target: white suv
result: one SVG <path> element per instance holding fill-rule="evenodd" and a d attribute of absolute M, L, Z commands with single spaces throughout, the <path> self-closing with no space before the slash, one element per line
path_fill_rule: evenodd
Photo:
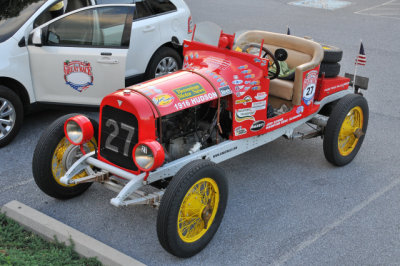
<path fill-rule="evenodd" d="M 105 95 L 115 90 L 137 82 L 166 74 L 176 70 L 182 66 L 182 40 L 191 38 L 192 24 L 189 8 L 183 0 L 96 0 L 52 0 L 40 1 L 24 1 L 22 5 L 17 0 L 9 6 L 8 2 L 0 4 L 0 147 L 5 146 L 16 136 L 22 124 L 24 114 L 32 103 L 98 106 Z"/>

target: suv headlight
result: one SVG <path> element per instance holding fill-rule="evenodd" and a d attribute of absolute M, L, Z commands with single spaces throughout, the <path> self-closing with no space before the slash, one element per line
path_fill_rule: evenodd
<path fill-rule="evenodd" d="M 70 142 L 74 145 L 81 145 L 87 142 L 92 139 L 94 135 L 94 131 L 93 126 L 89 119 L 86 117 L 82 115 L 78 115 L 68 119 L 65 123 L 64 128 L 65 135 Z"/>
<path fill-rule="evenodd" d="M 156 169 L 164 163 L 165 156 L 164 151 L 160 143 L 153 140 L 140 142 L 134 147 L 133 151 L 133 155 L 134 161 L 136 165 L 140 170 L 145 171 L 150 171 Z"/>

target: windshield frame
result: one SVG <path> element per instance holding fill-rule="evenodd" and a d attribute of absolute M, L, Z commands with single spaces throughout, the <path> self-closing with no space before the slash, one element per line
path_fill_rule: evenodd
<path fill-rule="evenodd" d="M 20 10 L 18 15 L 10 18 L 6 18 L 0 17 L 0 43 L 4 42 L 13 36 L 43 5 L 49 1 L 45 0 L 38 0 L 25 6 Z M 0 7 L 1 10 L 6 10 L 6 7 Z"/>

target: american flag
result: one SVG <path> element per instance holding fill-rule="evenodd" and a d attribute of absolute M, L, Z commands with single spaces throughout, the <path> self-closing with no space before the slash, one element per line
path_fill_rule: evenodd
<path fill-rule="evenodd" d="M 363 43 L 361 42 L 359 54 L 356 59 L 355 62 L 356 65 L 360 65 L 365 66 L 367 61 L 366 58 L 365 52 L 364 50 Z"/>

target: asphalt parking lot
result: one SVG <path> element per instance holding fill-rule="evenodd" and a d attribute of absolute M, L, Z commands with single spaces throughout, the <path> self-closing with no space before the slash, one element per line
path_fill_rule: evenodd
<path fill-rule="evenodd" d="M 144 206 L 124 208 L 115 208 L 108 203 L 115 194 L 95 183 L 83 196 L 67 201 L 56 200 L 43 194 L 34 183 L 31 170 L 31 165 L 34 148 L 44 128 L 65 112 L 49 110 L 29 115 L 18 137 L 7 147 L 0 149 L 0 206 L 15 199 L 81 231 L 148 265 L 244 265 L 286 264 L 291 265 L 392 265 L 400 263 L 400 138 L 400 95 L 398 81 L 400 54 L 400 1 L 375 0 L 353 1 L 346 7 L 334 10 L 311 8 L 288 4 L 290 0 L 261 0 L 243 1 L 235 0 L 203 1 L 187 0 L 195 21 L 212 21 L 218 24 L 228 33 L 248 29 L 256 29 L 285 33 L 289 24 L 293 36 L 312 36 L 314 40 L 339 47 L 344 50 L 341 73 L 354 71 L 354 62 L 362 38 L 367 58 L 367 65 L 358 69 L 359 74 L 370 78 L 369 90 L 365 92 L 370 108 L 369 126 L 365 141 L 356 159 L 349 165 L 339 168 L 330 165 L 324 158 L 321 139 L 288 141 L 281 139 L 220 164 L 227 172 L 230 192 L 227 209 L 222 223 L 214 238 L 204 251 L 189 259 L 178 259 L 163 250 L 157 239 L 156 228 L 157 210 Z"/>

